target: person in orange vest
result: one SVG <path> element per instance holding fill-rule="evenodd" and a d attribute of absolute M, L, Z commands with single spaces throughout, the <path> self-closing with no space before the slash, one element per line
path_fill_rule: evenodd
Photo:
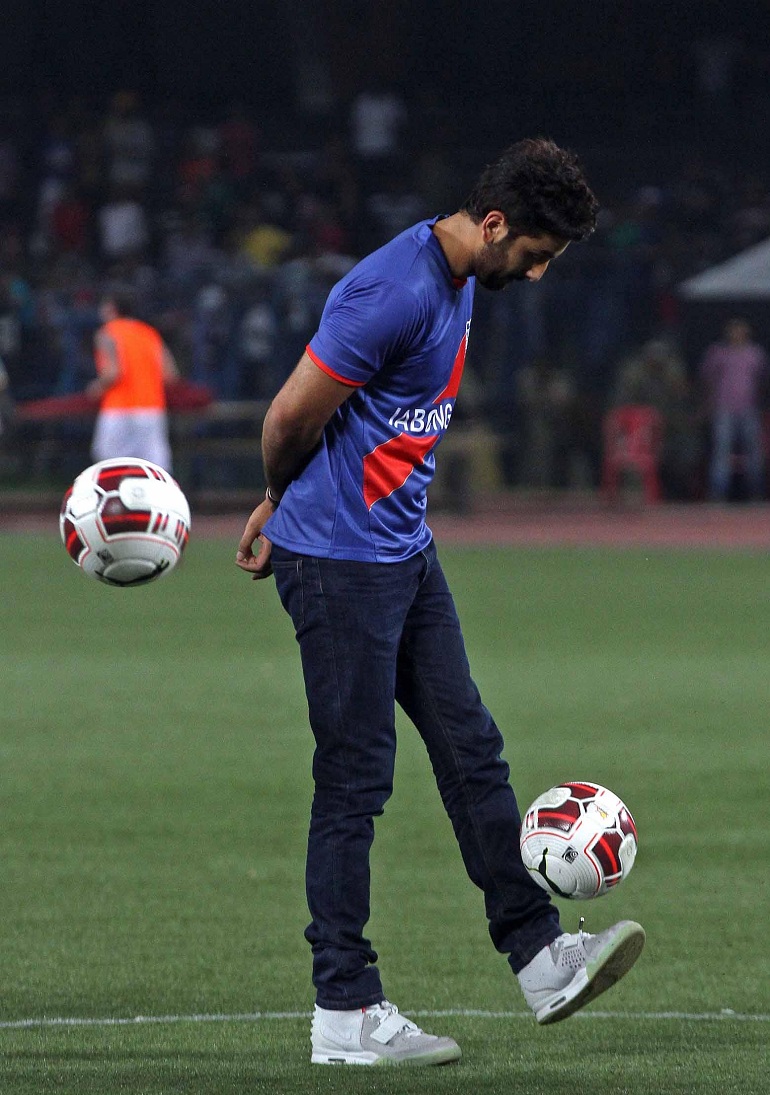
<path fill-rule="evenodd" d="M 127 290 L 115 290 L 104 296 L 100 309 L 103 324 L 96 333 L 94 346 L 97 377 L 87 388 L 87 394 L 101 400 L 92 442 L 92 456 L 97 461 L 117 457 L 134 457 L 148 460 L 170 471 L 172 458 L 169 440 L 165 385 L 179 379 L 179 373 L 172 354 L 155 328 L 136 318 L 133 294 Z"/>

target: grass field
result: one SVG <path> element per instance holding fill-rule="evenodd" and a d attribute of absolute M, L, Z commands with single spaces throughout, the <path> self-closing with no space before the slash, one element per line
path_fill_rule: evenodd
<path fill-rule="evenodd" d="M 0 746 L 0 1093 L 40 1093 L 459 1092 L 541 1095 L 767 1092 L 770 973 L 767 942 L 770 586 L 766 558 L 747 554 L 566 550 L 444 550 L 477 682 L 503 731 L 521 806 L 560 778 L 589 778 L 623 795 L 637 819 L 641 851 L 629 881 L 600 902 L 561 906 L 568 931 L 586 914 L 588 931 L 628 916 L 645 924 L 649 943 L 638 965 L 623 983 L 569 1022 L 541 1029 L 526 1015 L 515 981 L 487 939 L 481 897 L 466 879 L 421 746 L 408 723 L 400 722 L 396 793 L 379 825 L 373 864 L 375 914 L 370 925 L 390 997 L 428 1029 L 457 1037 L 465 1056 L 456 1067 L 411 1071 L 310 1068 L 307 1013 L 311 1007 L 303 879 L 311 749 L 295 642 L 270 583 L 252 583 L 233 566 L 234 544 L 193 538 L 180 572 L 144 590 L 116 591 L 84 579 L 53 537 L 0 535 L 2 711 Z"/>

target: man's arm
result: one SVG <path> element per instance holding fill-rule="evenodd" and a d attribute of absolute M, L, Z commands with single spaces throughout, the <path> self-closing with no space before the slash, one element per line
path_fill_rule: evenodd
<path fill-rule="evenodd" d="M 263 526 L 274 511 L 283 493 L 321 438 L 324 427 L 335 411 L 356 389 L 330 377 L 304 353 L 293 372 L 272 402 L 265 417 L 262 436 L 262 454 L 268 494 L 250 516 L 239 545 L 236 560 L 237 565 L 258 579 L 270 575 L 270 542 L 260 535 Z M 253 545 L 259 537 L 260 545 L 257 555 L 253 554 Z"/>
<path fill-rule="evenodd" d="M 161 363 L 163 380 L 165 384 L 170 384 L 175 382 L 180 379 L 180 373 L 173 355 L 164 342 L 161 351 Z"/>
<path fill-rule="evenodd" d="M 120 367 L 117 347 L 113 338 L 99 330 L 95 337 L 95 355 L 98 377 L 87 385 L 86 393 L 93 398 L 100 398 L 112 387 L 116 384 L 120 377 Z"/>

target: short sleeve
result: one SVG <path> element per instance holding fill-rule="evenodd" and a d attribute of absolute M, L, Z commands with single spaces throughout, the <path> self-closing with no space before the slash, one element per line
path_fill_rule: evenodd
<path fill-rule="evenodd" d="M 410 289 L 397 282 L 384 279 L 368 280 L 356 279 L 340 286 L 338 292 L 329 298 L 317 332 L 309 344 L 308 351 L 315 362 L 331 375 L 344 382 L 356 386 L 364 385 L 390 361 L 402 358 L 419 337 L 425 326 L 424 311 L 416 294 Z"/>

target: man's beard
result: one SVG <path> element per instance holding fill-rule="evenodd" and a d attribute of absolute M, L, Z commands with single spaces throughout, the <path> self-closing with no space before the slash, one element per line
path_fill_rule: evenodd
<path fill-rule="evenodd" d="M 508 248 L 505 243 L 496 243 L 492 242 L 484 245 L 476 261 L 474 272 L 477 282 L 485 288 L 493 291 L 502 290 L 513 281 L 521 281 L 526 279 L 526 268 L 510 270 L 507 266 Z"/>

